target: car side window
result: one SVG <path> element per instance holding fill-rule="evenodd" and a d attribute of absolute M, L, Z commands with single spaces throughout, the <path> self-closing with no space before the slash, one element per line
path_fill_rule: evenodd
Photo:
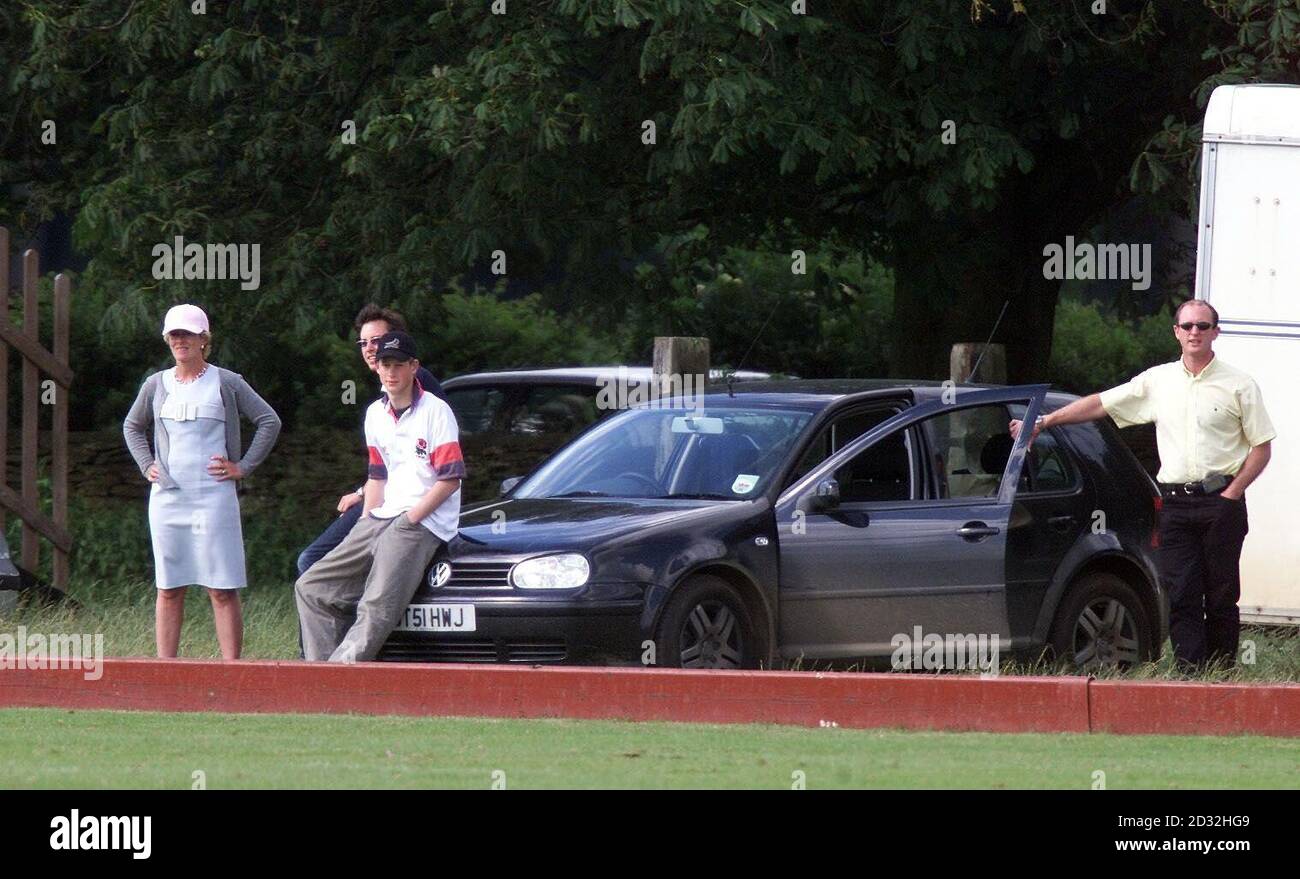
<path fill-rule="evenodd" d="M 1035 438 L 1030 449 L 1027 468 L 1031 476 L 1029 488 L 1031 492 L 1067 491 L 1073 488 L 1075 484 L 1074 474 L 1068 463 L 1068 459 L 1053 436 L 1047 432 L 1040 432 L 1039 436 Z"/>
<path fill-rule="evenodd" d="M 900 429 L 883 438 L 836 470 L 834 477 L 839 485 L 841 503 L 905 501 L 914 498 L 911 432 L 906 429 Z"/>
<path fill-rule="evenodd" d="M 526 396 L 511 413 L 508 432 L 519 434 L 536 434 L 541 433 L 570 434 L 582 429 L 596 420 L 596 389 L 577 386 L 556 385 L 548 386 L 538 385 L 529 388 Z"/>
<path fill-rule="evenodd" d="M 791 485 L 833 454 L 873 428 L 899 412 L 899 408 L 894 406 L 855 410 L 838 417 L 819 431 L 810 444 L 787 480 L 786 484 Z"/>
<path fill-rule="evenodd" d="M 1069 491 L 1077 485 L 1077 477 L 1069 461 L 1069 457 L 1050 431 L 1042 431 L 1034 440 L 1029 450 L 1025 471 L 1022 475 L 1019 491 L 1034 493 L 1040 492 Z M 1010 417 L 1020 419 L 1024 417 L 1025 406 L 1011 406 Z"/>
<path fill-rule="evenodd" d="M 1008 428 L 1007 408 L 1000 403 L 945 411 L 922 421 L 920 426 L 926 440 L 932 472 L 936 482 L 934 493 L 940 499 L 992 497 L 997 495 L 1013 444 Z"/>
<path fill-rule="evenodd" d="M 462 434 L 473 434 L 491 430 L 505 400 L 506 396 L 502 389 L 497 387 L 474 387 L 446 391 L 448 403 L 456 417 L 458 430 Z"/>

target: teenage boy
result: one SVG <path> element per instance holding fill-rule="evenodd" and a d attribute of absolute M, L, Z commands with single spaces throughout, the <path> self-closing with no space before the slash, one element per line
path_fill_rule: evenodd
<path fill-rule="evenodd" d="M 363 506 L 362 487 L 341 497 L 336 508 L 340 515 L 297 557 L 297 575 L 301 576 L 310 567 L 338 545 L 357 523 Z M 377 342 L 384 334 L 395 331 L 407 332 L 406 319 L 398 312 L 369 302 L 357 314 L 354 323 L 358 336 L 356 344 L 364 361 L 372 372 L 377 371 Z M 445 394 L 437 379 L 422 366 L 415 375 L 423 391 L 445 400 Z"/>
<path fill-rule="evenodd" d="M 364 422 L 370 464 L 360 519 L 341 543 L 299 577 L 295 589 L 306 660 L 363 661 L 374 659 L 408 605 L 437 549 L 455 535 L 458 524 L 461 479 L 466 475 L 454 416 L 448 404 L 422 389 L 416 377 L 419 364 L 413 339 L 404 332 L 389 332 L 378 339 L 377 370 L 386 395 L 369 406 Z"/>

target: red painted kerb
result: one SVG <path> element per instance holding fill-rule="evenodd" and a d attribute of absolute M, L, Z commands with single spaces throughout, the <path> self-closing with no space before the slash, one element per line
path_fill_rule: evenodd
<path fill-rule="evenodd" d="M 1300 735 L 1300 684 L 1262 685 L 1097 681 L 1084 677 L 978 677 L 949 675 L 715 671 L 626 668 L 524 667 L 493 665 L 364 663 L 340 665 L 297 662 L 104 659 L 101 678 L 89 681 L 83 668 L 0 669 L 0 706 L 254 713 L 306 713 L 525 718 L 571 718 L 720 723 L 766 723 L 794 725 L 1002 732 L 1075 732 Z"/>

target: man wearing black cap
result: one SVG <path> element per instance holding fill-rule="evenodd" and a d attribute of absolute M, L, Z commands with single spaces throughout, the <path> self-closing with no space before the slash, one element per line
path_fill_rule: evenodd
<path fill-rule="evenodd" d="M 359 520 L 363 505 L 364 486 L 343 496 L 338 500 L 337 509 L 340 515 L 297 557 L 297 577 L 301 575 L 342 541 Z M 368 302 L 357 314 L 354 324 L 358 336 L 356 344 L 363 360 L 371 371 L 377 373 L 378 365 L 376 354 L 378 340 L 387 333 L 395 331 L 407 332 L 406 320 L 399 312 Z M 446 396 L 438 380 L 421 365 L 415 374 L 422 391 L 446 400 Z"/>
<path fill-rule="evenodd" d="M 403 614 L 436 550 L 457 532 L 460 501 L 460 484 L 466 473 L 454 414 L 445 402 L 424 391 L 415 376 L 419 367 L 414 340 L 404 332 L 385 333 L 378 342 L 377 371 L 387 396 L 372 403 L 366 412 L 365 427 L 369 464 L 362 517 L 345 539 L 298 578 L 295 589 L 305 656 L 308 660 L 365 661 L 374 658 Z"/>

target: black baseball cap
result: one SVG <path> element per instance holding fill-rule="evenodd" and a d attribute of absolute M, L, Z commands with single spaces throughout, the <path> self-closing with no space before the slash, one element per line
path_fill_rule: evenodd
<path fill-rule="evenodd" d="M 393 359 L 401 361 L 408 361 L 412 359 L 418 359 L 414 339 L 407 333 L 400 331 L 391 331 L 380 337 L 377 344 L 376 359 Z"/>

